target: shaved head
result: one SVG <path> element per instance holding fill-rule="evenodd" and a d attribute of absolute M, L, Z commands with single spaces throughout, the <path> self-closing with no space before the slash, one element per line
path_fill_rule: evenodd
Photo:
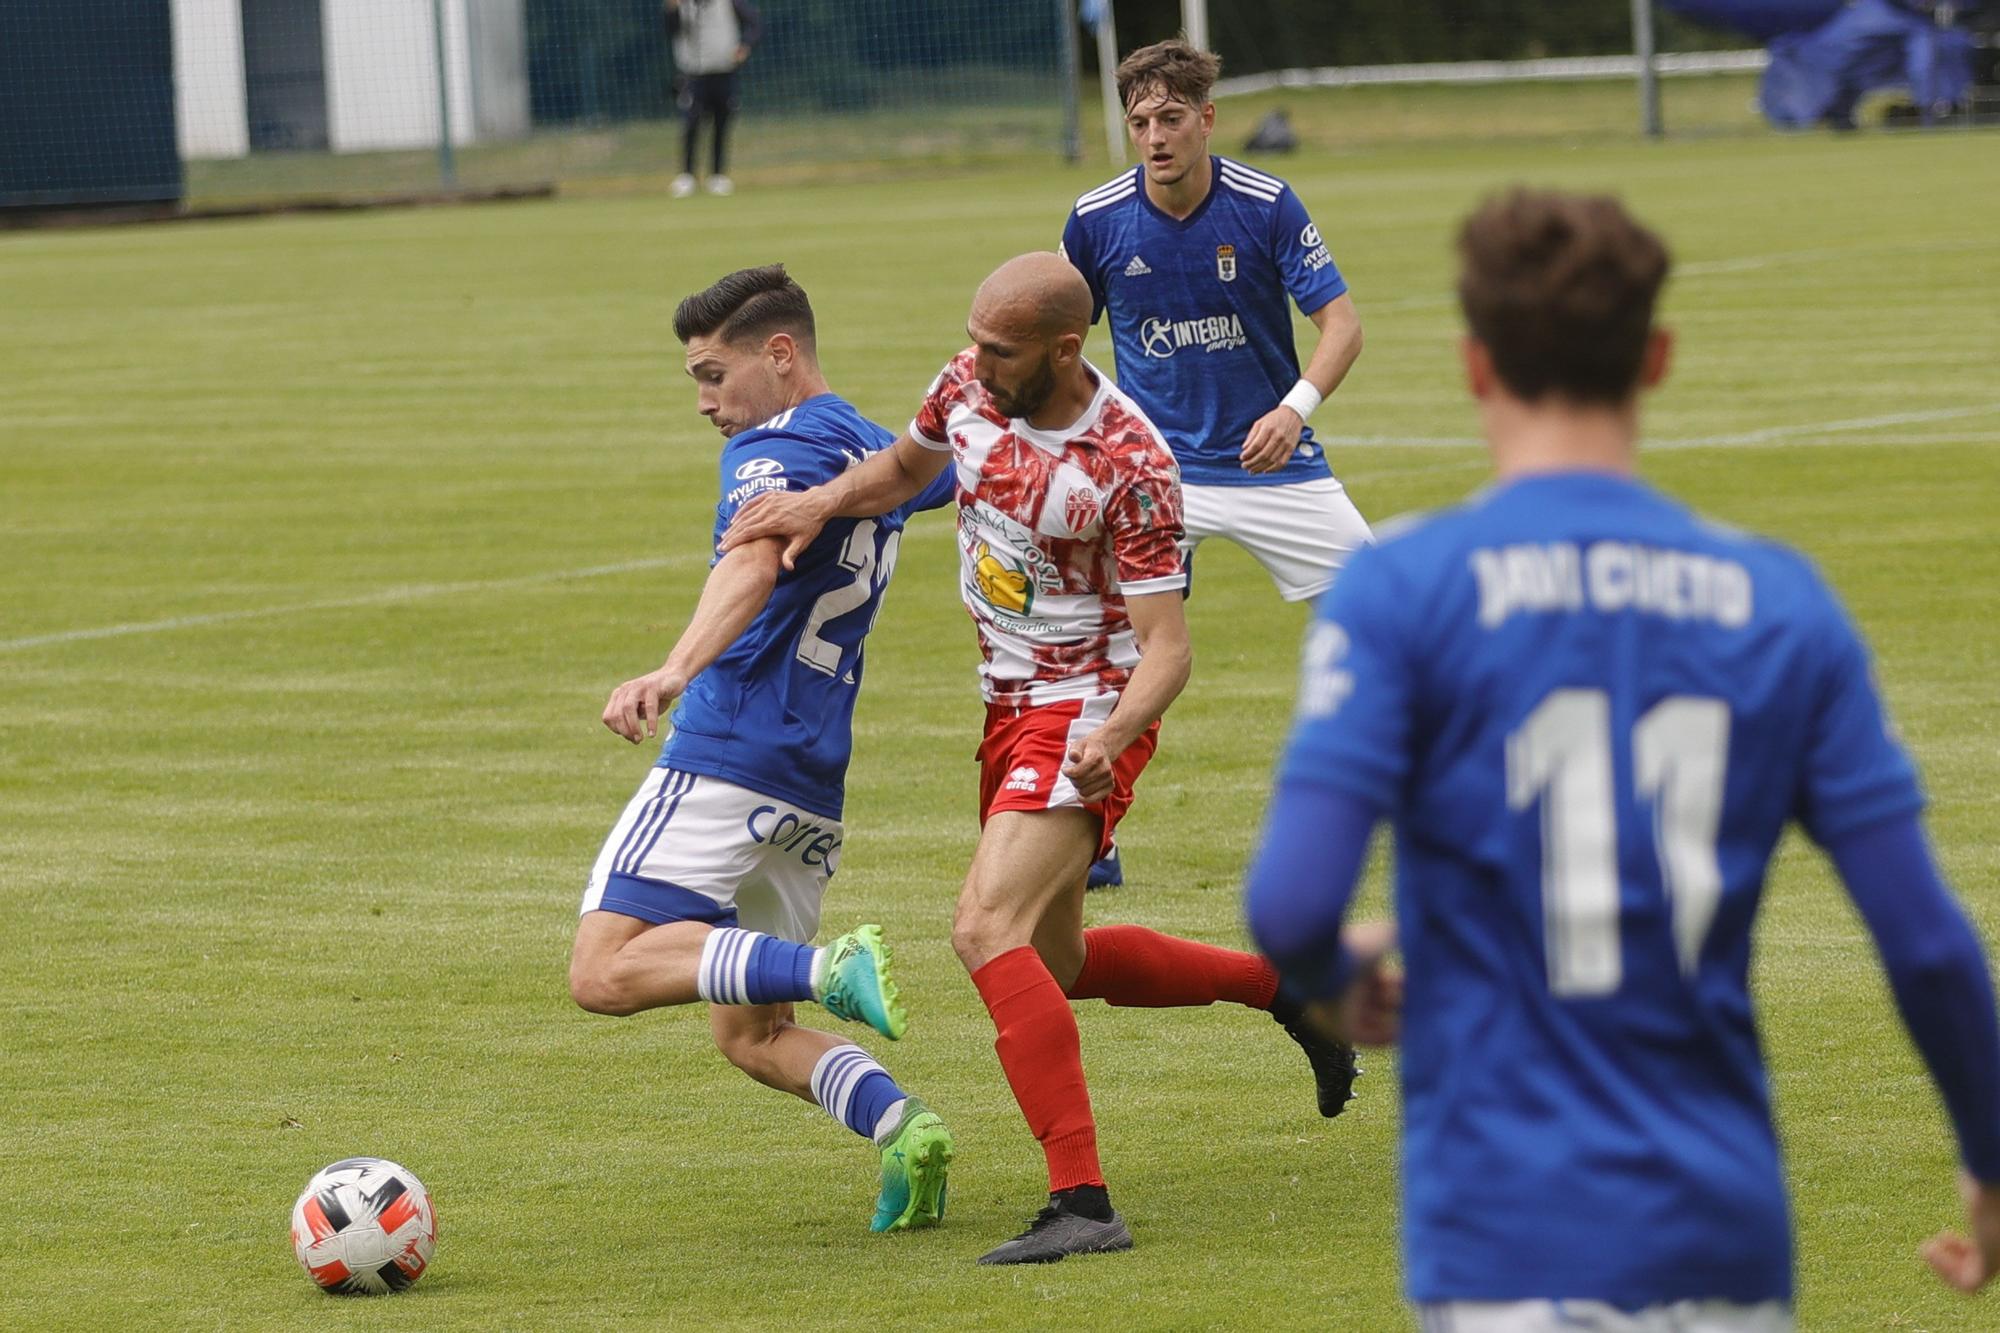
<path fill-rule="evenodd" d="M 1094 308 L 1090 291 L 1081 273 L 1064 257 L 1052 252 L 1031 252 L 1006 261 L 981 284 L 973 302 L 973 322 L 1018 337 L 1048 342 L 1070 333 L 1086 337 Z"/>
<path fill-rule="evenodd" d="M 975 295 L 967 327 L 977 352 L 976 374 L 995 407 L 1011 418 L 1032 418 L 1052 403 L 1080 408 L 1090 400 L 1097 380 L 1082 360 L 1082 349 L 1094 311 L 1090 289 L 1079 271 L 1061 254 L 1036 251 L 1006 261 L 984 281 Z"/>

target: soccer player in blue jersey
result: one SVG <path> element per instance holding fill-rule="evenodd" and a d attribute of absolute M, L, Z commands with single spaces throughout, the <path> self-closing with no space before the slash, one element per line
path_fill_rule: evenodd
<path fill-rule="evenodd" d="M 605 840 L 584 894 L 569 976 L 573 999 L 588 1011 L 618 1015 L 707 1000 L 716 1046 L 752 1079 L 818 1104 L 880 1149 L 881 1188 L 871 1229 L 886 1232 L 940 1221 L 953 1142 L 943 1122 L 852 1041 L 794 1022 L 794 1004 L 809 1001 L 897 1040 L 907 1023 L 878 926 L 867 925 L 814 949 L 823 895 L 840 857 L 844 782 L 865 637 L 877 616 L 907 516 L 952 498 L 948 480 L 880 517 L 832 522 L 790 569 L 780 567 L 781 541 L 754 542 L 716 555 L 693 617 L 661 667 L 616 688 L 602 713 L 605 726 L 634 744 L 655 735 L 663 709 L 678 700 L 659 760 Z M 814 316 L 805 293 L 778 265 L 735 272 L 681 303 L 673 321 L 702 412 L 723 433 L 715 542 L 745 502 L 770 492 L 813 487 L 884 448 L 894 437 L 830 391 L 816 361 Z"/>
<path fill-rule="evenodd" d="M 1429 1329 L 1492 1333 L 1544 1330 L 1781 1330 L 1793 1326 L 1788 1205 L 1747 983 L 1752 921 L 1779 832 L 1793 819 L 1826 849 L 1879 948 L 1903 1017 L 1938 1085 L 1958 1135 L 1973 1237 L 1939 1236 L 1925 1254 L 1954 1286 L 1976 1289 L 2000 1262 L 2000 1028 L 1980 940 L 1938 877 L 1921 828 L 1918 777 L 1886 721 L 1858 633 L 1816 570 L 1789 548 L 1708 523 L 1634 478 L 1638 395 L 1664 376 L 1670 337 L 1652 319 L 1669 260 L 1663 244 L 1612 200 L 1520 191 L 1488 202 L 1461 232 L 1464 371 L 1496 463 L 1497 483 L 1460 507 L 1398 529 L 1358 555 L 1321 605 L 1307 641 L 1298 717 L 1246 898 L 1251 931 L 1291 985 L 1336 1002 L 1334 1023 L 1365 1042 L 1400 1034 L 1405 1105 L 1403 1205 L 1407 1286 Z M 1383 936 L 1341 926 L 1373 824 L 1386 817 L 1396 830 L 1396 914 L 1406 978 L 1382 964 Z"/>
<path fill-rule="evenodd" d="M 1189 556 L 1209 536 L 1237 542 L 1265 567 L 1288 602 L 1319 596 L 1353 552 L 1370 538 L 1368 526 L 1331 472 L 1307 422 L 1322 400 L 1340 386 L 1362 350 L 1362 329 L 1351 295 L 1324 239 L 1291 186 L 1274 176 L 1208 151 L 1216 113 L 1209 94 L 1221 67 L 1217 57 L 1175 38 L 1134 51 L 1117 69 L 1118 90 L 1140 165 L 1078 199 L 1063 230 L 1062 250 L 1090 284 L 1098 315 L 1108 314 L 1120 385 L 1161 429 L 1180 466 L 1187 511 L 1184 548 Z M 1294 303 L 1319 333 L 1306 366 L 1301 371 L 1290 312 Z"/>
<path fill-rule="evenodd" d="M 1218 57 L 1176 38 L 1139 49 L 1122 61 L 1116 79 L 1128 131 L 1142 164 L 1078 199 L 1063 230 L 1062 250 L 1089 282 L 1098 315 L 1108 314 L 1119 384 L 1161 430 L 1180 465 L 1185 503 L 1184 555 L 1190 563 L 1205 538 L 1233 540 L 1263 565 L 1286 601 L 1304 601 L 1323 593 L 1351 554 L 1369 539 L 1369 527 L 1333 473 L 1306 420 L 1341 385 L 1362 349 L 1362 330 L 1353 299 L 1325 241 L 1293 189 L 1281 179 L 1208 151 L 1216 113 L 1209 93 L 1221 69 Z M 1302 372 L 1295 343 L 1292 304 L 1314 324 L 1318 338 Z M 1111 859 L 1093 869 L 1093 883 L 1122 883 L 1122 868 Z"/>

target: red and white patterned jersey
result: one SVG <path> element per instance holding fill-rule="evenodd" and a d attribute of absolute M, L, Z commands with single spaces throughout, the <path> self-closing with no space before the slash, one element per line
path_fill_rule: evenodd
<path fill-rule="evenodd" d="M 1035 706 L 1122 689 L 1141 658 L 1124 597 L 1177 590 L 1187 583 L 1180 552 L 1182 501 L 1177 466 L 1162 437 L 1135 403 L 1092 367 L 1099 389 L 1080 419 L 1062 431 L 1043 431 L 998 412 L 975 376 L 973 348 L 955 356 L 934 382 L 909 431 L 918 444 L 952 452 L 956 471 L 962 597 L 978 629 L 984 658 L 981 687 L 988 702 Z"/>

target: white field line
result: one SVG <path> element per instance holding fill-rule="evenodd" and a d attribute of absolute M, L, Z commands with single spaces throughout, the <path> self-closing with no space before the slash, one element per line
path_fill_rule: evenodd
<path fill-rule="evenodd" d="M 499 591 L 662 568 L 694 562 L 694 556 L 670 556 L 500 579 L 407 585 L 347 597 L 134 622 L 0 640 L 0 653 L 47 645 L 148 634 L 241 621 L 372 606 L 392 605 L 450 596 Z"/>
<path fill-rule="evenodd" d="M 1782 442 L 1825 433 L 1859 432 L 1888 427 L 1970 418 L 2000 413 L 2000 401 L 1980 405 L 1889 414 L 1831 422 L 1770 427 L 1746 432 L 1680 439 L 1642 440 L 1640 451 L 1713 447 L 1740 447 Z"/>
<path fill-rule="evenodd" d="M 0 654 L 56 644 L 148 634 L 248 620 L 371 606 L 392 605 L 449 596 L 490 592 L 691 564 L 695 556 L 670 556 L 502 579 L 409 585 L 340 598 L 127 623 L 0 640 Z M 2000 401 L 1981 405 L 1773 427 L 1741 433 L 1685 438 L 1647 439 L 1641 452 L 1713 447 L 1749 447 L 1790 442 L 1805 437 L 2000 414 Z M 1406 448 L 1481 448 L 1485 442 L 1475 437 L 1317 436 L 1324 445 Z M 1361 483 L 1393 476 L 1469 469 L 1486 464 L 1484 457 L 1407 468 L 1367 469 L 1346 478 Z M 1936 443 L 1953 442 L 1950 436 L 1939 436 Z"/>
<path fill-rule="evenodd" d="M 1888 414 L 1826 422 L 1798 423 L 1737 433 L 1678 438 L 1644 437 L 1641 442 L 1640 453 L 1714 447 L 1747 447 L 1771 444 L 1819 443 L 1811 437 L 2000 414 L 2000 401 L 1972 406 Z M 1484 440 L 1474 437 L 1360 435 L 1345 436 L 1315 433 L 1315 440 L 1332 446 L 1430 449 L 1483 447 Z M 1960 442 L 1964 437 L 1942 434 L 1907 437 L 1914 443 L 1947 444 Z"/>
<path fill-rule="evenodd" d="M 1946 253 L 1984 247 L 1986 242 L 1947 241 L 1805 249 L 1675 264 L 1668 281 L 1696 278 L 1727 276 L 1766 269 L 1850 259 L 1860 255 L 1884 256 Z M 1458 304 L 1456 294 L 1447 293 L 1368 302 L 1361 308 L 1365 311 L 1397 312 L 1454 307 Z"/>

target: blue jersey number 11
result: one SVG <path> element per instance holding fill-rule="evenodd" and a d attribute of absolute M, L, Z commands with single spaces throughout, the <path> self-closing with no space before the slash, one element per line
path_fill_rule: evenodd
<path fill-rule="evenodd" d="M 1543 901 L 1545 948 L 1551 993 L 1562 996 L 1600 996 L 1616 992 L 1622 979 L 1617 831 L 1609 698 L 1601 689 L 1567 688 L 1550 692 L 1507 740 L 1506 771 L 1509 808 L 1520 811 L 1541 803 Z M 1652 807 L 1655 848 L 1667 890 L 1676 950 L 1683 974 L 1693 973 L 1722 891 L 1716 845 L 1726 773 L 1730 718 L 1725 702 L 1705 696 L 1669 696 L 1642 715 L 1631 732 L 1634 794 Z"/>

